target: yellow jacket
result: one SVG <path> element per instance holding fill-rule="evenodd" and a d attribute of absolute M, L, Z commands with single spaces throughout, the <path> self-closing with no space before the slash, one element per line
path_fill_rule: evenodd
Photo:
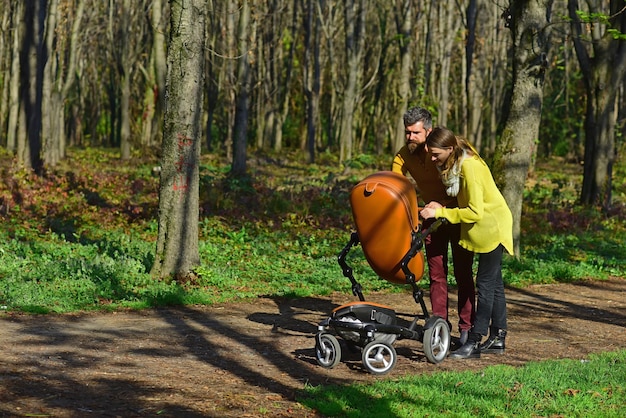
<path fill-rule="evenodd" d="M 512 216 L 504 198 L 497 187 L 486 163 L 477 154 L 463 160 L 461 167 L 460 182 L 460 188 L 457 198 L 459 207 L 455 208 L 444 207 L 435 211 L 435 218 L 445 218 L 452 223 L 461 223 L 461 230 L 460 245 L 468 250 L 478 253 L 487 253 L 492 251 L 501 243 L 508 253 L 513 255 Z"/>

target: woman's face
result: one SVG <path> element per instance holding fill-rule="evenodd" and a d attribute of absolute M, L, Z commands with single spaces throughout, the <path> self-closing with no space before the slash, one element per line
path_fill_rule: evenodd
<path fill-rule="evenodd" d="M 453 150 L 453 147 L 438 148 L 434 147 L 428 147 L 428 151 L 430 155 L 431 160 L 438 166 L 442 166 L 449 157 Z"/>

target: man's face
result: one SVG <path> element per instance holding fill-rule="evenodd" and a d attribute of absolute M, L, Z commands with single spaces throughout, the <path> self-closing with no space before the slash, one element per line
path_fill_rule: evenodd
<path fill-rule="evenodd" d="M 425 143 L 426 138 L 432 129 L 425 129 L 422 122 L 420 121 L 412 125 L 405 126 L 405 141 L 410 152 L 413 153 L 418 149 L 423 147 Z"/>

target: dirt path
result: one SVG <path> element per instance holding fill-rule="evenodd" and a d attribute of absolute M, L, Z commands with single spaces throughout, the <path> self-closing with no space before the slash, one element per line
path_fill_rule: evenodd
<path fill-rule="evenodd" d="M 403 340 L 396 342 L 399 362 L 389 376 L 377 377 L 364 372 L 359 359 L 342 363 L 334 369 L 326 370 L 317 365 L 314 355 L 314 336 L 318 322 L 327 316 L 333 308 L 354 299 L 350 294 L 337 294 L 329 298 L 312 298 L 295 300 L 260 298 L 253 302 L 204 307 L 171 308 L 146 311 L 53 316 L 0 315 L 0 416 L 109 417 L 268 417 L 313 417 L 317 415 L 293 401 L 305 384 L 346 383 L 398 377 L 406 374 L 475 369 L 499 363 L 521 365 L 529 361 L 559 358 L 585 358 L 589 353 L 626 348 L 626 279 L 613 279 L 608 281 L 531 287 L 526 289 L 508 289 L 509 334 L 506 355 L 485 355 L 479 360 L 446 360 L 438 365 L 429 364 L 423 355 L 421 343 Z M 366 295 L 369 300 L 389 305 L 399 312 L 417 312 L 410 293 L 391 295 Z M 457 312 L 450 312 L 453 323 Z M 457 302 L 452 296 L 451 307 Z"/>

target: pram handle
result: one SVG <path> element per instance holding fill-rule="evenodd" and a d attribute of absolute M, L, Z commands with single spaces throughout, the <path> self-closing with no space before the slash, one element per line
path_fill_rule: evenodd
<path fill-rule="evenodd" d="M 352 247 L 358 245 L 360 242 L 357 232 L 352 232 L 350 240 L 342 250 L 338 256 L 338 263 L 342 268 L 343 276 L 349 279 L 352 285 L 352 291 L 353 295 L 358 296 L 360 301 L 364 301 L 365 299 L 362 292 L 362 287 L 360 283 L 354 278 L 353 271 L 352 267 L 347 264 L 346 259 L 348 253 Z"/>
<path fill-rule="evenodd" d="M 423 238 L 434 232 L 440 227 L 449 223 L 449 221 L 445 218 L 437 218 L 426 230 L 422 231 L 422 238 Z"/>
<path fill-rule="evenodd" d="M 421 307 L 424 313 L 425 318 L 429 318 L 429 314 L 423 298 L 423 293 L 421 289 L 419 289 L 416 283 L 416 276 L 409 268 L 409 261 L 422 249 L 425 237 L 436 230 L 441 226 L 448 223 L 447 218 L 440 218 L 435 220 L 426 230 L 421 230 L 413 233 L 413 241 L 410 249 L 401 261 L 401 268 L 405 275 L 407 284 L 411 285 L 414 299 Z"/>

